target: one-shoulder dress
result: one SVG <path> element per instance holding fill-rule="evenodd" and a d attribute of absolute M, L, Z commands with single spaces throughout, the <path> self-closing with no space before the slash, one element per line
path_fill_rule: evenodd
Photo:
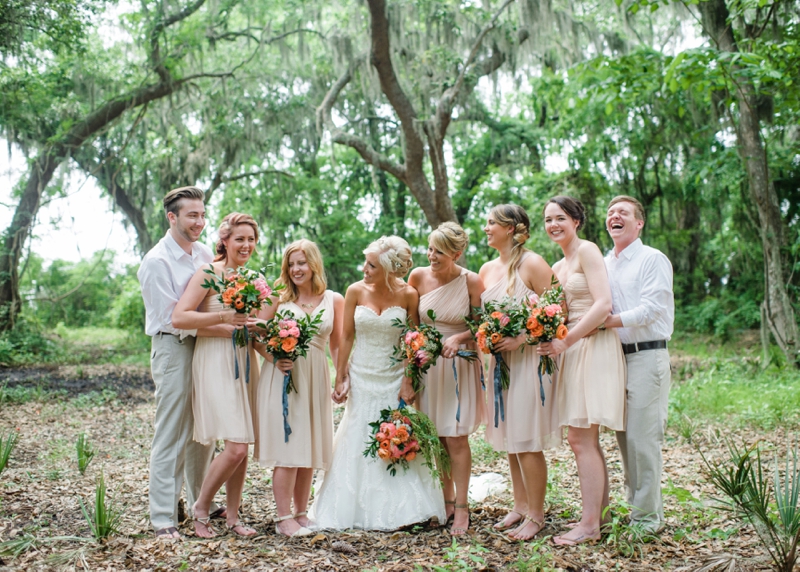
<path fill-rule="evenodd" d="M 193 383 L 194 440 L 203 444 L 211 444 L 219 440 L 246 443 L 254 442 L 250 397 L 250 386 L 258 381 L 259 365 L 251 342 L 245 347 L 234 347 L 231 338 L 211 337 L 197 337 L 192 365 Z M 200 305 L 197 311 L 216 313 L 225 308 L 211 289 Z M 249 385 L 246 380 L 246 366 L 249 353 L 250 370 Z M 235 374 L 238 361 L 239 377 Z"/>
<path fill-rule="evenodd" d="M 392 325 L 393 318 L 406 319 L 406 310 L 400 307 L 389 307 L 379 315 L 370 308 L 358 305 L 355 310 L 356 339 L 350 365 L 351 386 L 344 414 L 335 436 L 333 458 L 330 470 L 325 473 L 324 481 L 309 513 L 319 529 L 338 529 L 394 530 L 403 526 L 424 521 L 435 516 L 444 523 L 445 513 L 442 491 L 423 464 L 420 457 L 411 462 L 408 471 L 399 469 L 394 477 L 387 470 L 387 464 L 378 458 L 364 457 L 363 452 L 371 438 L 371 429 L 368 424 L 378 419 L 382 409 L 396 408 L 403 375 L 403 365 L 391 363 L 392 347 L 397 343 L 399 330 Z"/>
<path fill-rule="evenodd" d="M 491 380 L 496 360 L 492 358 L 486 384 L 488 422 L 486 426 L 486 440 L 496 450 L 510 453 L 537 452 L 556 447 L 561 443 L 561 432 L 555 398 L 559 377 L 558 372 L 551 377 L 545 374 L 542 381 L 545 397 L 543 405 L 540 396 L 540 385 L 537 370 L 539 359 L 535 346 L 525 346 L 521 349 L 502 353 L 503 359 L 508 363 L 510 371 L 509 389 L 503 391 L 505 411 L 505 422 L 500 418 L 496 428 L 494 424 L 494 386 Z M 507 296 L 508 277 L 504 276 L 500 281 L 486 290 L 481 297 L 483 303 L 490 300 L 499 300 Z M 535 292 L 528 289 L 517 270 L 513 298 L 520 302 Z M 523 256 L 532 256 L 527 253 Z"/>
<path fill-rule="evenodd" d="M 291 430 L 288 442 L 285 442 L 282 409 L 283 385 L 284 374 L 269 361 L 264 362 L 259 383 L 255 411 L 256 444 L 254 448 L 254 457 L 262 466 L 271 466 L 328 469 L 332 458 L 333 440 L 333 423 L 331 393 L 332 389 L 329 366 L 325 351 L 334 323 L 334 295 L 332 291 L 326 291 L 321 302 L 310 315 L 321 314 L 322 321 L 319 332 L 311 341 L 306 357 L 298 358 L 294 365 L 292 379 L 296 390 L 288 395 L 289 410 L 288 419 Z M 276 311 L 283 312 L 290 311 L 298 317 L 303 317 L 306 313 L 294 302 L 280 304 Z"/>
<path fill-rule="evenodd" d="M 556 395 L 561 426 L 587 428 L 595 423 L 616 431 L 625 430 L 626 384 L 626 364 L 617 331 L 613 328 L 582 338 L 559 357 L 559 382 Z M 574 326 L 594 303 L 585 274 L 573 273 L 563 286 L 569 314 L 569 327 Z"/>
<path fill-rule="evenodd" d="M 481 354 L 472 362 L 457 357 L 451 359 L 440 356 L 436 364 L 429 369 L 423 379 L 423 389 L 418 395 L 420 410 L 427 414 L 435 424 L 440 437 L 466 436 L 474 432 L 482 424 L 487 422 L 485 400 L 480 378 Z M 471 311 L 466 269 L 462 269 L 461 274 L 451 282 L 421 296 L 419 302 L 419 312 L 422 323 L 432 323 L 426 312 L 430 309 L 434 310 L 436 316 L 435 327 L 443 334 L 443 341 L 453 335 L 460 334 L 468 330 L 464 319 Z M 464 349 L 478 351 L 474 341 L 460 346 Z M 453 373 L 454 363 L 457 377 Z"/>

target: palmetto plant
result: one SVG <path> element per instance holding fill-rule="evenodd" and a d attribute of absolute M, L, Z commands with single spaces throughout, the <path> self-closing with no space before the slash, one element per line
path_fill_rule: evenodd
<path fill-rule="evenodd" d="M 775 570 L 782 572 L 791 572 L 798 557 L 797 551 L 800 540 L 800 470 L 798 466 L 798 449 L 796 444 L 787 451 L 785 463 L 781 464 L 776 457 L 773 463 L 772 478 L 768 476 L 758 443 L 741 449 L 729 441 L 729 459 L 722 462 L 711 462 L 703 455 L 710 479 L 715 486 L 727 497 L 725 504 L 752 524 L 762 543 L 770 554 Z"/>
<path fill-rule="evenodd" d="M 17 443 L 18 437 L 18 433 L 12 430 L 4 439 L 1 435 L 0 438 L 0 474 L 4 471 L 7 466 L 9 460 L 12 452 Z"/>
<path fill-rule="evenodd" d="M 82 499 L 80 501 L 81 510 L 89 526 L 94 538 L 98 540 L 109 537 L 113 534 L 119 533 L 119 527 L 121 520 L 121 512 L 114 506 L 112 501 L 106 498 L 106 487 L 103 473 L 98 474 L 96 487 L 94 506 L 87 508 Z"/>
<path fill-rule="evenodd" d="M 85 433 L 81 432 L 79 435 L 76 442 L 76 446 L 78 466 L 81 475 L 85 474 L 87 468 L 94 456 L 95 452 L 88 440 Z"/>

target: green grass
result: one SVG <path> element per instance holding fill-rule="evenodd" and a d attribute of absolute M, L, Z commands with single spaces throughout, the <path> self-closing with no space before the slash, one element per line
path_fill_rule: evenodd
<path fill-rule="evenodd" d="M 797 370 L 773 367 L 763 370 L 745 357 L 728 359 L 710 358 L 703 361 L 687 379 L 674 383 L 670 395 L 670 426 L 677 429 L 682 436 L 686 437 L 701 420 L 708 420 L 741 426 L 747 425 L 766 430 L 798 423 L 800 419 L 800 374 Z"/>
<path fill-rule="evenodd" d="M 100 364 L 104 363 L 121 364 L 129 364 L 145 366 L 149 365 L 150 338 L 141 333 L 134 334 L 126 330 L 116 328 L 94 327 L 68 328 L 60 324 L 54 330 L 64 347 L 66 356 L 63 363 L 85 363 Z"/>

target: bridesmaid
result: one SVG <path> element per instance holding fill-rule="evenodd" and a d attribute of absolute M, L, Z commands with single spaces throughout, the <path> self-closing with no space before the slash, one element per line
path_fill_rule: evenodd
<path fill-rule="evenodd" d="M 481 389 L 480 360 L 469 362 L 454 355 L 461 348 L 476 349 L 472 336 L 464 320 L 474 306 L 480 306 L 483 283 L 478 275 L 455 264 L 468 245 L 468 236 L 458 224 L 446 221 L 430 234 L 427 256 L 431 266 L 413 269 L 408 282 L 420 293 L 419 312 L 422 322 L 432 323 L 426 312 L 431 309 L 436 313 L 435 327 L 443 334 L 443 352 L 436 365 L 429 370 L 423 381 L 423 388 L 418 396 L 420 409 L 432 419 L 436 426 L 441 440 L 451 459 L 452 471 L 450 475 L 442 474 L 444 496 L 448 520 L 454 519 L 450 532 L 454 536 L 464 535 L 469 528 L 468 489 L 471 470 L 471 454 L 468 438 L 486 420 L 484 396 Z M 453 364 L 457 372 L 457 382 L 453 373 Z"/>
<path fill-rule="evenodd" d="M 224 310 L 215 290 L 202 288 L 202 284 L 208 277 L 204 268 L 197 270 L 171 316 L 173 325 L 180 329 L 199 329 L 193 360 L 193 408 L 195 421 L 194 440 L 204 444 L 214 444 L 218 440 L 224 440 L 225 446 L 223 452 L 215 457 L 203 482 L 200 494 L 192 510 L 195 532 L 199 537 L 211 538 L 217 535 L 210 525 L 208 511 L 214 496 L 224 483 L 227 497 L 226 519 L 228 529 L 239 536 L 251 536 L 257 534 L 255 530 L 244 525 L 237 517 L 246 474 L 249 443 L 254 441 L 248 385 L 258 380 L 258 364 L 251 344 L 234 350 L 230 337 L 202 337 L 202 328 L 223 322 L 241 327 L 247 322 L 247 316 L 231 310 Z M 231 213 L 224 218 L 219 228 L 219 235 L 213 267 L 218 276 L 230 269 L 245 265 L 255 251 L 258 238 L 258 226 L 251 216 L 239 213 Z M 250 375 L 248 380 L 245 371 L 249 353 Z M 240 375 L 236 378 L 235 365 L 238 360 Z"/>
<path fill-rule="evenodd" d="M 559 382 L 556 398 L 561 426 L 568 426 L 567 439 L 576 457 L 583 505 L 582 518 L 576 527 L 565 535 L 553 537 L 556 544 L 569 546 L 599 539 L 602 514 L 609 502 L 609 480 L 604 454 L 599 441 L 600 425 L 621 432 L 625 427 L 625 361 L 616 329 L 605 330 L 604 321 L 611 311 L 612 297 L 603 256 L 595 244 L 578 237 L 577 232 L 584 224 L 585 216 L 583 204 L 571 197 L 557 196 L 548 201 L 544 210 L 545 229 L 549 237 L 561 247 L 565 257 L 552 267 L 563 286 L 569 313 L 569 333 L 565 339 L 539 344 L 538 353 L 542 355 L 559 355 Z"/>
<path fill-rule="evenodd" d="M 519 349 L 525 342 L 524 332 L 515 338 L 505 338 L 496 344 L 510 368 L 510 386 L 504 393 L 505 419 L 495 427 L 492 419 L 487 423 L 486 440 L 497 450 L 507 450 L 513 490 L 514 508 L 494 527 L 500 531 L 515 527 L 508 535 L 514 539 L 530 540 L 544 528 L 544 504 L 547 481 L 547 466 L 543 451 L 560 445 L 560 431 L 555 405 L 557 379 L 544 378 L 545 403 L 541 403 L 537 369 L 539 358 L 534 347 L 525 347 L 521 353 Z M 533 293 L 540 294 L 551 286 L 552 270 L 542 257 L 526 249 L 524 245 L 530 235 L 529 217 L 519 205 L 496 205 L 490 212 L 484 229 L 489 246 L 497 250 L 499 257 L 483 265 L 479 274 L 487 287 L 481 301 L 500 300 L 508 295 L 521 302 Z M 487 384 L 487 403 L 493 403 L 494 397 L 493 382 Z"/>
<path fill-rule="evenodd" d="M 322 322 L 319 333 L 312 340 L 307 356 L 296 361 L 282 359 L 273 364 L 273 356 L 264 352 L 265 361 L 259 382 L 255 411 L 256 442 L 254 456 L 262 466 L 273 466 L 273 492 L 277 509 L 276 532 L 289 537 L 312 534 L 308 527 L 307 508 L 315 469 L 329 470 L 332 455 L 333 429 L 330 371 L 324 347 L 329 343 L 332 359 L 336 362 L 341 335 L 344 297 L 328 289 L 321 254 L 315 243 L 303 238 L 290 244 L 283 254 L 280 281 L 286 286 L 280 296 L 280 304 L 265 308 L 258 317 L 268 321 L 278 312 L 290 312 L 299 317 L 322 313 Z M 293 432 L 285 442 L 282 405 L 284 373 L 291 370 L 296 390 L 288 396 L 289 409 L 288 422 Z"/>

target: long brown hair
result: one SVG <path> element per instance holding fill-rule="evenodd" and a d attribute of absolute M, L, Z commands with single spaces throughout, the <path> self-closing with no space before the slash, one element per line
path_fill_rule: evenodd
<path fill-rule="evenodd" d="M 499 224 L 503 226 L 512 228 L 512 255 L 507 270 L 507 292 L 510 296 L 514 296 L 516 277 L 516 269 L 524 253 L 529 250 L 523 246 L 530 236 L 530 223 L 529 218 L 526 212 L 521 206 L 513 204 L 501 204 L 492 208 L 489 215 Z"/>
<path fill-rule="evenodd" d="M 224 217 L 219 227 L 218 233 L 219 237 L 215 248 L 216 256 L 213 261 L 219 261 L 227 258 L 227 251 L 223 240 L 227 240 L 232 234 L 234 228 L 240 225 L 250 225 L 253 229 L 256 243 L 258 242 L 259 236 L 258 225 L 252 216 L 242 213 L 233 212 Z"/>
<path fill-rule="evenodd" d="M 296 301 L 299 295 L 297 287 L 291 279 L 289 272 L 289 257 L 296 252 L 304 252 L 308 265 L 313 274 L 312 279 L 312 294 L 317 295 L 322 294 L 327 289 L 327 282 L 321 253 L 317 245 L 312 241 L 305 239 L 300 239 L 289 244 L 285 249 L 282 260 L 280 278 L 275 282 L 286 286 L 281 293 L 280 300 L 281 303 Z"/>

